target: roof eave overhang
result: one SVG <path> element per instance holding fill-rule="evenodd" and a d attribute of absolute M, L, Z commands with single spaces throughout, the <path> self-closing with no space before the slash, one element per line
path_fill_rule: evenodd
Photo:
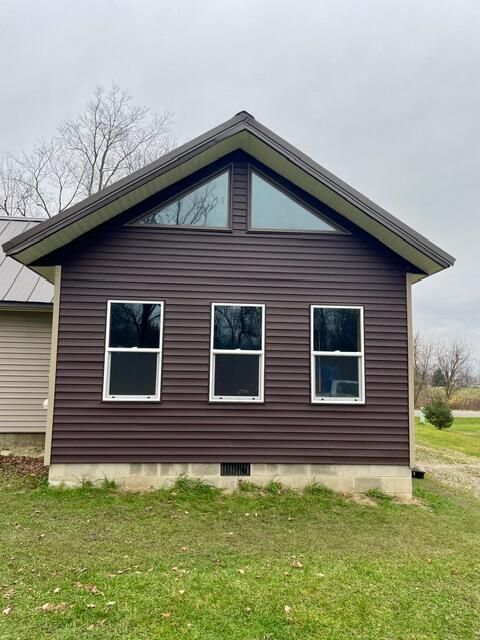
<path fill-rule="evenodd" d="M 53 302 L 48 303 L 46 302 L 42 303 L 38 302 L 10 301 L 0 301 L 0 311 L 24 311 L 28 312 L 35 311 L 42 311 L 51 312 L 53 308 Z"/>
<path fill-rule="evenodd" d="M 161 160 L 126 178 L 44 223 L 9 241 L 3 246 L 6 253 L 24 264 L 31 265 L 40 259 L 169 186 L 199 170 L 231 152 L 241 149 L 324 203 L 377 239 L 427 276 L 453 265 L 454 258 L 350 187 L 252 118 L 242 114 L 165 156 Z"/>

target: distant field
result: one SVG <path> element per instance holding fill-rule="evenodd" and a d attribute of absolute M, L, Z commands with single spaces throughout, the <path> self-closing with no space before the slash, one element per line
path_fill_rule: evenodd
<path fill-rule="evenodd" d="M 463 388 L 457 390 L 454 394 L 449 403 L 452 410 L 461 410 L 480 411 L 480 388 Z M 428 404 L 432 396 L 443 396 L 443 390 L 439 387 L 428 387 L 423 390 L 417 402 L 417 408 Z"/>
<path fill-rule="evenodd" d="M 451 428 L 446 430 L 438 430 L 428 423 L 421 425 L 416 417 L 416 440 L 418 444 L 438 449 L 448 449 L 468 455 L 480 458 L 480 418 L 456 418 Z"/>
<path fill-rule="evenodd" d="M 459 389 L 454 395 L 450 402 L 451 409 L 466 410 L 480 410 L 480 388 L 465 388 L 463 389 Z"/>

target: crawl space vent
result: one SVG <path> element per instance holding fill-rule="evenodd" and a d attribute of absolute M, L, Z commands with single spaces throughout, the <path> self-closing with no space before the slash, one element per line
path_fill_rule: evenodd
<path fill-rule="evenodd" d="M 250 476 L 250 463 L 221 463 L 221 476 Z"/>

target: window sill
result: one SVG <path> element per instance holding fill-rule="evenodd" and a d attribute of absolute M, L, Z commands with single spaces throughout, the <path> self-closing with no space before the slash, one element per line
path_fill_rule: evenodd
<path fill-rule="evenodd" d="M 312 399 L 311 402 L 312 405 L 341 405 L 339 406 L 348 405 L 350 406 L 363 405 L 367 404 L 365 400 L 342 400 L 326 399 L 322 400 L 316 399 Z"/>
<path fill-rule="evenodd" d="M 101 402 L 122 402 L 120 403 L 129 402 L 160 402 L 160 397 L 103 397 Z"/>
<path fill-rule="evenodd" d="M 127 225 L 136 229 L 147 229 L 156 232 L 162 231 L 163 232 L 176 232 L 211 233 L 233 233 L 234 229 L 231 227 L 211 227 L 172 225 L 149 224 L 131 223 Z"/>
<path fill-rule="evenodd" d="M 225 398 L 210 398 L 208 403 L 217 404 L 264 404 L 264 399 L 258 398 L 260 399 L 251 399 L 249 398 L 243 399 L 235 397 L 229 397 Z"/>

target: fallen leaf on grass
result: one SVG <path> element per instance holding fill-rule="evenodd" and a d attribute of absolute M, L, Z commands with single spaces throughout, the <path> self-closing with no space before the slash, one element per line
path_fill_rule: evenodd
<path fill-rule="evenodd" d="M 68 607 L 72 607 L 73 606 L 65 602 L 60 603 L 56 604 L 47 602 L 48 603 L 45 603 L 39 607 L 42 611 L 49 612 L 55 611 L 56 612 L 61 612 L 65 611 Z"/>
<path fill-rule="evenodd" d="M 96 628 L 104 625 L 106 621 L 106 619 L 102 619 L 104 620 L 100 620 L 98 623 L 90 624 L 87 628 L 88 631 L 92 631 L 96 629 Z"/>
<path fill-rule="evenodd" d="M 2 612 L 3 615 L 9 615 L 11 613 L 12 609 L 12 607 L 8 606 L 9 607 L 5 607 Z"/>
<path fill-rule="evenodd" d="M 93 584 L 89 584 L 84 587 L 88 590 L 88 591 L 94 594 L 98 594 L 103 595 L 103 593 L 99 590 L 97 586 Z"/>
<path fill-rule="evenodd" d="M 59 588 L 61 587 L 58 587 L 54 589 L 53 592 L 55 594 L 59 593 L 61 589 Z"/>
<path fill-rule="evenodd" d="M 291 565 L 293 568 L 297 568 L 299 569 L 303 568 L 303 564 L 299 561 L 300 560 L 294 559 L 291 564 Z"/>
<path fill-rule="evenodd" d="M 287 622 L 292 622 L 293 620 L 292 613 L 293 615 L 293 610 L 290 606 L 286 605 L 284 607 L 284 611 L 286 616 Z"/>
<path fill-rule="evenodd" d="M 172 614 L 170 613 L 172 612 L 163 612 L 161 615 L 161 617 L 166 618 L 170 618 Z"/>

